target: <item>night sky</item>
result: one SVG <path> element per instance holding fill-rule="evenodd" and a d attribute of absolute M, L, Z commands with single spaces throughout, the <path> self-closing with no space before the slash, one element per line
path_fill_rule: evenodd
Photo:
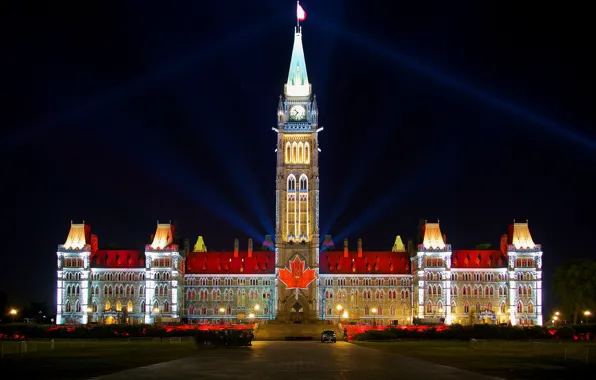
<path fill-rule="evenodd" d="M 55 305 L 56 247 L 67 239 L 70 221 L 90 223 L 101 245 L 142 250 L 157 221 L 177 221 L 181 237 L 203 236 L 209 250 L 232 249 L 235 237 L 245 249 L 247 239 L 273 234 L 275 174 L 276 106 L 288 73 L 295 21 L 294 0 L 249 1 L 75 2 L 14 2 L 0 10 L 2 43 L 0 156 L 3 189 L 2 224 L 2 273 L 0 287 L 13 302 L 41 301 Z M 593 112 L 594 57 L 589 4 L 503 1 L 393 1 L 302 0 L 307 16 L 302 28 L 308 72 L 320 109 L 321 233 L 349 239 L 351 247 L 362 237 L 365 250 L 390 250 L 396 235 L 415 239 L 420 218 L 439 222 L 453 249 L 473 248 L 479 243 L 497 244 L 511 222 L 528 219 L 534 240 L 544 248 L 546 314 L 553 305 L 550 283 L 555 266 L 572 257 L 596 257 L 591 245 L 595 227 L 594 172 L 596 141 Z"/>

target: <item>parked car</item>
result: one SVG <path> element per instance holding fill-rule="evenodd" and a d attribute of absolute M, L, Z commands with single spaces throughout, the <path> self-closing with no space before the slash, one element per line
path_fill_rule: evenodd
<path fill-rule="evenodd" d="M 336 333 L 332 330 L 326 330 L 321 333 L 321 342 L 331 342 L 336 343 Z"/>

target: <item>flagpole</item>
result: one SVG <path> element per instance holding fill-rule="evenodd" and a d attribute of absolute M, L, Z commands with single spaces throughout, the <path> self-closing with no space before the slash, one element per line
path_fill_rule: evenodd
<path fill-rule="evenodd" d="M 298 12 L 296 13 L 297 19 L 297 26 L 299 30 L 299 22 L 300 20 L 298 16 Z M 297 1 L 297 11 L 299 6 L 299 1 Z"/>

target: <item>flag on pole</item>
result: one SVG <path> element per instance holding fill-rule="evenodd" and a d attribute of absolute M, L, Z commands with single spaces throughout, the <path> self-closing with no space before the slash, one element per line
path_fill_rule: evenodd
<path fill-rule="evenodd" d="M 297 18 L 300 22 L 301 21 L 305 20 L 306 16 L 306 12 L 304 10 L 300 5 L 298 1 L 297 3 Z"/>

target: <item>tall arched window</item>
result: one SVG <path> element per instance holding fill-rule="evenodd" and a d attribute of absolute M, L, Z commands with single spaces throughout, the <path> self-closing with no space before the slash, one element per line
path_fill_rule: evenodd
<path fill-rule="evenodd" d="M 305 142 L 304 147 L 304 162 L 305 164 L 309 164 L 310 162 L 310 146 L 308 142 Z"/>
<path fill-rule="evenodd" d="M 522 313 L 523 311 L 523 305 L 522 301 L 519 301 L 517 305 L 517 311 L 518 313 Z"/>
<path fill-rule="evenodd" d="M 92 311 L 95 313 L 99 312 L 98 311 L 98 306 L 96 302 L 94 301 L 92 304 Z"/>
<path fill-rule="evenodd" d="M 305 174 L 301 174 L 299 181 L 299 187 L 300 191 L 299 195 L 298 212 L 298 236 L 301 241 L 303 240 L 308 241 L 309 239 L 309 229 L 310 225 L 309 214 L 308 184 L 308 178 Z"/>
<path fill-rule="evenodd" d="M 79 300 L 77 300 L 75 304 L 75 311 L 77 312 L 81 312 L 81 305 Z"/>
<path fill-rule="evenodd" d="M 122 309 L 122 304 L 120 300 L 117 300 L 116 307 L 116 311 L 121 311 Z"/>
<path fill-rule="evenodd" d="M 106 301 L 105 306 L 105 310 L 111 310 L 111 305 L 110 301 Z"/>
<path fill-rule="evenodd" d="M 287 142 L 285 148 L 285 163 L 291 163 L 291 143 L 289 142 Z"/>
<path fill-rule="evenodd" d="M 297 152 L 298 148 L 298 144 L 295 142 L 293 142 L 292 145 L 292 163 L 298 163 L 298 154 Z"/>
<path fill-rule="evenodd" d="M 532 313 L 534 312 L 533 308 L 533 304 L 531 303 L 529 303 L 528 306 L 528 313 Z"/>
<path fill-rule="evenodd" d="M 296 182 L 296 178 L 293 174 L 289 174 L 287 181 L 287 212 L 286 219 L 287 237 L 290 242 L 295 239 L 297 235 L 297 222 L 298 214 L 297 205 Z"/>
<path fill-rule="evenodd" d="M 168 312 L 170 311 L 169 304 L 170 303 L 166 300 L 164 303 L 163 311 L 167 313 Z"/>
<path fill-rule="evenodd" d="M 129 313 L 133 313 L 133 304 L 131 300 L 130 299 L 127 303 L 127 312 Z"/>
<path fill-rule="evenodd" d="M 298 144 L 298 149 L 297 162 L 299 163 L 303 163 L 304 161 L 304 153 L 303 144 L 304 143 L 300 142 Z"/>
<path fill-rule="evenodd" d="M 71 306 L 70 301 L 67 301 L 65 305 L 65 312 L 70 312 L 71 310 Z"/>

